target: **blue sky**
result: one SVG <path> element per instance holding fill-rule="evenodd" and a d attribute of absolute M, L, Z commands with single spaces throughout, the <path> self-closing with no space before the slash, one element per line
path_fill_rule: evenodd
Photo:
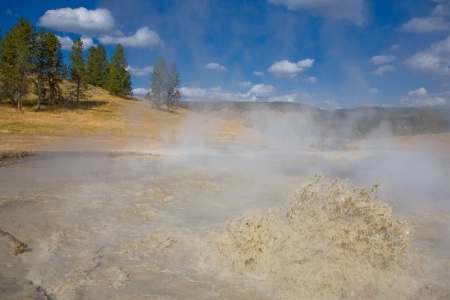
<path fill-rule="evenodd" d="M 123 45 L 131 73 L 134 92 L 138 96 L 149 89 L 152 67 L 159 56 L 163 56 L 167 63 L 176 62 L 181 78 L 183 100 L 224 101 L 286 101 L 307 103 L 325 109 L 371 106 L 450 106 L 450 1 L 432 0 L 234 0 L 127 0 L 69 1 L 61 0 L 31 1 L 0 1 L 0 27 L 4 36 L 22 15 L 38 28 L 43 27 L 56 33 L 65 48 L 69 49 L 73 40 L 82 36 L 86 49 L 93 44 L 104 44 L 110 57 L 119 42 Z M 64 50 L 65 57 L 69 56 L 71 50 Z"/>

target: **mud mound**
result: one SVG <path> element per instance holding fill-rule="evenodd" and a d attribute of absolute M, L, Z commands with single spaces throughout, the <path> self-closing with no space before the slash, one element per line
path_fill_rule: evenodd
<path fill-rule="evenodd" d="M 218 260 L 228 276 L 242 276 L 264 281 L 264 285 L 274 298 L 292 299 L 321 298 L 331 299 L 336 298 L 356 299 L 367 298 L 403 298 L 410 292 L 414 295 L 410 287 L 417 286 L 411 272 L 407 251 L 413 235 L 413 228 L 410 223 L 393 217 L 391 207 L 377 199 L 377 186 L 370 189 L 355 188 L 342 181 L 316 176 L 300 188 L 291 198 L 289 207 L 285 210 L 280 209 L 267 212 L 252 212 L 240 219 L 229 222 L 226 232 L 219 233 L 211 244 L 216 253 L 209 257 L 211 261 Z"/>

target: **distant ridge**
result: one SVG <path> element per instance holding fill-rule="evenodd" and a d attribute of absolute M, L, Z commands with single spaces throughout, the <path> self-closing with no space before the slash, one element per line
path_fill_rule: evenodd
<path fill-rule="evenodd" d="M 308 114 L 316 124 L 323 124 L 335 128 L 351 125 L 355 131 L 365 134 L 384 123 L 389 123 L 394 134 L 403 135 L 429 133 L 446 132 L 450 132 L 450 108 L 412 107 L 362 107 L 343 109 L 323 110 L 308 104 L 301 103 L 281 102 L 237 102 L 228 101 L 218 102 L 195 101 L 193 102 L 181 102 L 180 106 L 188 110 L 203 113 L 218 113 L 227 111 L 236 114 L 261 111 L 270 111 L 282 113 L 293 113 Z"/>

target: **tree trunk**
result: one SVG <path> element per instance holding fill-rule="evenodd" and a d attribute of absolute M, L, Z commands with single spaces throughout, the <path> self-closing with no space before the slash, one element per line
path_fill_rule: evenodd
<path fill-rule="evenodd" d="M 37 109 L 39 112 L 40 108 L 40 104 L 42 97 L 42 80 L 43 79 L 39 78 L 38 85 L 38 104 Z"/>
<path fill-rule="evenodd" d="M 17 105 L 18 105 L 17 107 L 19 111 L 22 111 L 22 104 L 23 96 L 21 92 L 19 91 L 17 94 Z"/>
<path fill-rule="evenodd" d="M 77 80 L 77 103 L 79 100 L 80 92 L 80 88 L 81 80 L 79 77 Z"/>

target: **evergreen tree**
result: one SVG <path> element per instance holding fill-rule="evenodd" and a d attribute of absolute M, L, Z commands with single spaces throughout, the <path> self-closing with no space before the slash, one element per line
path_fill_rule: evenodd
<path fill-rule="evenodd" d="M 93 85 L 101 87 L 105 87 L 105 83 L 108 72 L 108 67 L 109 65 L 105 49 L 103 45 L 97 45 L 96 47 L 92 46 L 89 48 L 88 55 L 86 62 L 86 82 Z"/>
<path fill-rule="evenodd" d="M 70 76 L 71 80 L 77 84 L 76 87 L 77 102 L 79 101 L 81 93 L 82 85 L 83 81 L 85 77 L 85 62 L 83 56 L 83 43 L 79 37 L 74 43 L 72 47 L 72 52 L 70 55 L 71 62 L 70 69 Z"/>
<path fill-rule="evenodd" d="M 124 51 L 122 45 L 118 44 L 114 53 L 111 59 L 111 62 L 109 66 L 109 72 L 105 84 L 105 89 L 110 92 L 110 94 L 122 97 L 132 96 L 132 88 L 130 76 L 128 69 L 127 71 L 128 65 L 124 55 Z"/>
<path fill-rule="evenodd" d="M 179 75 L 175 62 L 171 66 L 169 70 L 163 58 L 159 57 L 154 67 L 152 74 L 151 87 L 151 92 L 145 97 L 151 99 L 158 109 L 160 109 L 161 105 L 165 104 L 168 110 L 176 110 L 178 107 L 179 100 L 181 96 L 179 89 L 180 81 Z"/>
<path fill-rule="evenodd" d="M 17 24 L 12 28 L 10 32 L 6 34 L 1 43 L 0 78 L 3 84 L 3 92 L 12 99 L 13 103 L 17 102 L 17 106 L 19 110 L 22 110 L 23 98 L 29 87 L 30 80 L 28 75 L 31 75 L 33 68 L 33 60 L 36 35 L 34 26 L 27 20 L 21 17 Z"/>
<path fill-rule="evenodd" d="M 35 82 L 37 88 L 38 94 L 38 106 L 37 108 L 39 111 L 41 103 L 45 97 L 46 91 L 44 84 L 46 80 L 47 62 L 48 55 L 47 36 L 47 32 L 43 27 L 38 34 L 36 39 L 34 61 L 35 73 L 36 77 Z"/>
<path fill-rule="evenodd" d="M 101 87 L 105 88 L 105 83 L 108 72 L 109 65 L 105 48 L 103 45 L 99 44 L 97 47 L 96 55 L 97 55 L 96 64 L 94 69 L 95 85 Z"/>
<path fill-rule="evenodd" d="M 168 75 L 167 66 L 163 58 L 159 57 L 154 67 L 152 74 L 151 87 L 151 91 L 149 96 L 159 110 L 161 106 L 164 102 L 165 104 L 166 88 L 168 79 Z"/>
<path fill-rule="evenodd" d="M 88 53 L 86 61 L 86 83 L 93 85 L 95 85 L 96 80 L 95 77 L 95 68 L 97 56 L 97 49 L 95 46 L 92 46 L 88 49 Z"/>
<path fill-rule="evenodd" d="M 46 38 L 46 42 L 48 55 L 47 59 L 46 70 L 46 77 L 48 85 L 49 95 L 49 105 L 54 105 L 56 97 L 61 97 L 61 91 L 59 85 L 63 79 L 62 75 L 64 66 L 65 66 L 63 58 L 62 49 L 61 43 L 57 37 L 53 32 L 48 32 Z"/>
<path fill-rule="evenodd" d="M 63 80 L 64 79 L 69 80 L 69 75 L 70 71 L 69 70 L 69 66 L 67 64 L 63 64 L 61 76 Z"/>
<path fill-rule="evenodd" d="M 179 90 L 180 82 L 179 74 L 176 65 L 176 63 L 173 63 L 169 71 L 168 75 L 168 79 L 167 96 L 166 103 L 167 109 L 171 110 L 175 110 L 178 108 L 179 100 L 181 96 L 181 94 Z"/>

